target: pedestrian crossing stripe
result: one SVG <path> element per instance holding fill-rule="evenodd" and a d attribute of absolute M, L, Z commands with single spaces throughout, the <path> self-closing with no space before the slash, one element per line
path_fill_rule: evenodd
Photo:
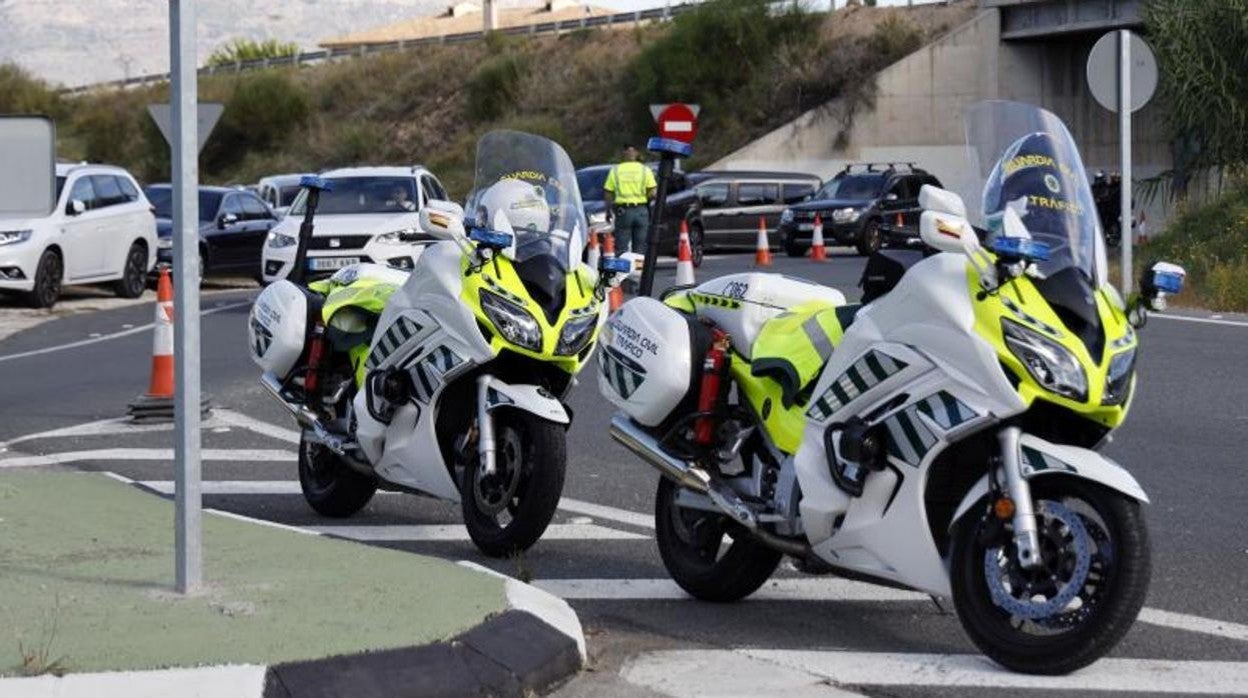
<path fill-rule="evenodd" d="M 622 355 L 612 347 L 605 347 L 603 352 L 600 356 L 599 364 L 601 373 L 613 390 L 624 399 L 628 399 L 645 380 L 646 374 L 644 367 Z"/>
<path fill-rule="evenodd" d="M 812 405 L 807 411 L 807 417 L 817 421 L 824 421 L 850 402 L 906 367 L 907 363 L 882 352 L 871 350 L 858 360 L 827 389 L 813 401 Z"/>
<path fill-rule="evenodd" d="M 366 369 L 370 371 L 378 367 L 381 363 L 422 329 L 422 325 L 406 317 L 400 317 L 390 326 L 380 340 L 375 345 L 366 362 Z"/>

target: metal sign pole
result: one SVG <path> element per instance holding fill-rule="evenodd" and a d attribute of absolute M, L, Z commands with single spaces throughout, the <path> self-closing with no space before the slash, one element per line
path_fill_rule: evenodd
<path fill-rule="evenodd" d="M 1127 30 L 1120 30 L 1118 34 L 1119 52 L 1119 110 L 1121 177 L 1120 200 L 1121 259 L 1122 293 L 1124 298 L 1128 298 L 1132 290 L 1133 279 L 1132 258 L 1134 239 L 1132 201 L 1131 121 L 1132 117 L 1131 74 L 1131 33 Z"/>
<path fill-rule="evenodd" d="M 198 152 L 197 119 L 198 112 L 195 0 L 169 0 L 170 18 L 172 138 L 173 244 L 175 367 L 175 442 L 174 446 L 176 589 L 183 594 L 196 590 L 202 582 L 201 491 L 201 437 L 200 433 L 201 397 L 198 262 Z"/>

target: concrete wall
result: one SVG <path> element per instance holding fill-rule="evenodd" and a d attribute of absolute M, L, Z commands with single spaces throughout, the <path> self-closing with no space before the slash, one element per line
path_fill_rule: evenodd
<path fill-rule="evenodd" d="M 877 94 L 873 104 L 853 108 L 843 100 L 833 100 L 736 151 L 713 165 L 715 169 L 762 169 L 809 172 L 827 178 L 851 161 L 912 161 L 936 175 L 945 185 L 973 203 L 978 197 L 965 153 L 962 113 L 970 105 L 986 99 L 1006 99 L 1038 104 L 1061 116 L 1077 139 L 1088 170 L 1117 170 L 1118 119 L 1094 101 L 1087 90 L 1085 61 L 1097 36 L 1079 34 L 1028 42 L 1001 42 L 999 9 L 987 8 L 945 36 L 883 70 L 876 77 Z M 1133 126 L 1136 177 L 1152 176 L 1170 167 L 1171 155 L 1156 102 L 1135 113 Z M 1164 220 L 1163 202 L 1153 202 L 1148 213 L 1150 224 Z"/>

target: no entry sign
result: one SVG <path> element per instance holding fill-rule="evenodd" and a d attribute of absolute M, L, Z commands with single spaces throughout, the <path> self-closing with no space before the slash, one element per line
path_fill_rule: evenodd
<path fill-rule="evenodd" d="M 696 136 L 698 126 L 697 117 L 699 109 L 697 105 L 691 105 L 680 103 L 675 103 L 664 105 L 655 105 L 651 107 L 658 126 L 658 134 L 661 138 L 673 140 L 690 145 Z"/>

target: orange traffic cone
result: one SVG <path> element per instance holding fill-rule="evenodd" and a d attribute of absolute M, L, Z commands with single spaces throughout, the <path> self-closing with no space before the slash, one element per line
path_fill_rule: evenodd
<path fill-rule="evenodd" d="M 823 232 L 823 226 L 820 215 L 816 213 L 814 222 L 811 255 L 812 261 L 826 261 L 827 257 Z"/>
<path fill-rule="evenodd" d="M 760 216 L 758 233 L 755 265 L 762 267 L 770 267 L 772 263 L 771 253 L 767 237 L 767 229 L 765 217 Z"/>
<path fill-rule="evenodd" d="M 587 265 L 597 273 L 599 266 L 600 256 L 599 235 L 597 229 L 590 229 L 589 237 L 587 259 Z"/>
<path fill-rule="evenodd" d="M 624 300 L 623 290 L 619 284 L 608 291 L 608 303 L 609 311 L 613 312 L 623 304 Z M 614 257 L 615 253 L 614 234 L 604 234 L 604 248 L 602 253 L 607 256 Z"/>
<path fill-rule="evenodd" d="M 175 387 L 174 369 L 173 288 L 168 267 L 161 267 L 157 287 L 157 299 L 154 321 L 153 350 L 151 360 L 151 372 L 148 391 L 134 399 L 128 406 L 128 413 L 133 421 L 153 422 L 173 420 Z M 208 410 L 208 399 L 205 395 L 201 404 L 201 412 L 206 414 Z"/>
<path fill-rule="evenodd" d="M 695 280 L 688 226 L 682 219 L 679 238 L 675 282 L 677 286 L 691 286 L 695 284 Z"/>
<path fill-rule="evenodd" d="M 904 219 L 902 213 L 898 212 L 896 215 L 895 223 L 894 227 L 896 230 L 900 230 L 904 229 Z"/>

